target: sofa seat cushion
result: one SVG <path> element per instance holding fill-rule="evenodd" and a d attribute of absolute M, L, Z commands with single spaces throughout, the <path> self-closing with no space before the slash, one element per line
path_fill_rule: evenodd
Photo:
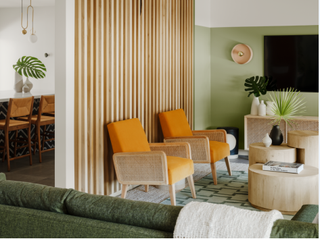
<path fill-rule="evenodd" d="M 48 186 L 37 184 L 32 183 L 15 181 L 5 180 L 0 180 L 0 204 L 22 207 L 42 210 L 55 212 L 62 213 L 66 213 L 66 208 L 64 202 L 68 195 L 73 189 L 66 189 L 56 188 Z"/>
<path fill-rule="evenodd" d="M 1 224 L 0 237 L 5 238 L 74 238 L 153 238 L 164 238 L 173 237 L 173 233 L 156 230 L 121 224 L 85 218 L 70 215 L 31 209 L 4 205 L 0 205 L 1 216 Z"/>
<path fill-rule="evenodd" d="M 275 222 L 274 222 L 271 233 L 270 238 L 318 238 L 319 233 L 318 230 L 318 224 L 314 224 L 310 223 L 291 220 L 286 220 L 282 219 Z"/>
<path fill-rule="evenodd" d="M 77 191 L 72 191 L 68 196 L 66 200 L 66 206 L 69 214 L 76 216 L 107 221 L 117 223 L 158 230 L 170 232 L 172 233 L 179 213 L 182 207 L 178 206 L 165 205 L 153 203 L 137 201 L 101 195 L 93 195 Z"/>
<path fill-rule="evenodd" d="M 209 141 L 210 149 L 210 153 L 211 163 L 214 163 L 230 155 L 230 148 L 228 143 L 221 142 L 215 141 Z"/>
<path fill-rule="evenodd" d="M 183 158 L 171 156 L 167 156 L 168 175 L 169 181 L 169 185 L 171 185 L 193 174 L 194 172 L 194 168 L 193 161 L 190 159 Z"/>

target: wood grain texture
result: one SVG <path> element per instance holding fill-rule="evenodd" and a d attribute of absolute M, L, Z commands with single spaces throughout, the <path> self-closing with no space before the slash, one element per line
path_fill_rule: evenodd
<path fill-rule="evenodd" d="M 259 142 L 261 143 L 254 143 L 249 145 L 249 165 L 253 165 L 254 164 L 259 163 L 263 164 L 269 161 L 277 161 L 291 163 L 295 163 L 296 161 L 296 148 L 290 147 L 286 145 L 288 144 L 274 145 L 270 145 L 269 147 L 265 147 L 264 143 Z"/>
<path fill-rule="evenodd" d="M 295 131 L 292 131 L 288 132 L 288 146 L 297 148 L 297 162 L 308 165 L 313 166 L 318 168 L 319 160 L 319 134 L 317 131 L 303 130 L 299 130 Z"/>
<path fill-rule="evenodd" d="M 248 201 L 254 206 L 268 210 L 275 209 L 285 213 L 294 214 L 305 204 L 318 204 L 318 168 L 306 165 L 304 165 L 304 169 L 298 174 L 264 171 L 262 169 L 262 164 L 255 164 L 250 166 L 249 165 L 248 182 Z"/>
<path fill-rule="evenodd" d="M 144 128 L 149 142 L 161 142 L 163 138 L 158 117 L 160 112 L 183 108 L 186 113 L 190 125 L 192 128 L 193 112 L 193 16 L 194 0 L 142 0 L 142 6 L 140 10 L 140 1 L 132 0 L 80 0 L 75 2 L 75 148 L 75 186 L 77 190 L 90 193 L 107 195 L 121 190 L 121 185 L 117 182 L 112 159 L 112 149 L 106 128 L 107 123 L 132 118 L 139 118 Z"/>

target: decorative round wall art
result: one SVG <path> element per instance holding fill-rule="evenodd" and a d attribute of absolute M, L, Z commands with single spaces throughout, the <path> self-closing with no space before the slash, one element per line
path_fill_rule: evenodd
<path fill-rule="evenodd" d="M 248 45 L 244 44 L 236 44 L 238 45 L 234 46 L 231 52 L 232 59 L 237 63 L 240 64 L 245 64 L 251 61 L 253 54 L 252 50 Z"/>

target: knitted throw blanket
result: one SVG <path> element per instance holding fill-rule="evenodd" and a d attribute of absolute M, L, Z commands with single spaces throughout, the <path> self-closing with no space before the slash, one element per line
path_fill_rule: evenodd
<path fill-rule="evenodd" d="M 174 231 L 174 238 L 269 238 L 274 221 L 284 218 L 278 210 L 273 210 L 269 212 L 253 211 L 238 208 L 230 206 L 201 202 L 190 202 L 180 211 Z"/>

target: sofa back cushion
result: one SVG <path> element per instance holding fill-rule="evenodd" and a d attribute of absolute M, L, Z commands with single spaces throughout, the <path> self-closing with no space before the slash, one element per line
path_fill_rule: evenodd
<path fill-rule="evenodd" d="M 0 173 L 0 181 L 6 180 L 6 177 L 4 173 Z"/>
<path fill-rule="evenodd" d="M 146 202 L 136 201 L 113 197 L 100 195 L 93 195 L 73 190 L 68 196 L 66 203 L 67 209 L 69 214 L 76 216 L 102 220 L 109 222 L 117 223 L 135 226 L 170 232 L 174 232 L 174 228 L 179 213 L 182 207 L 178 206 L 165 205 Z"/>
<path fill-rule="evenodd" d="M 56 212 L 61 213 L 66 213 L 66 208 L 64 202 L 68 194 L 74 189 L 66 189 L 56 188 L 48 186 L 38 184 L 6 180 L 2 180 L 0 183 L 0 204 L 15 206 L 34 209 Z"/>

